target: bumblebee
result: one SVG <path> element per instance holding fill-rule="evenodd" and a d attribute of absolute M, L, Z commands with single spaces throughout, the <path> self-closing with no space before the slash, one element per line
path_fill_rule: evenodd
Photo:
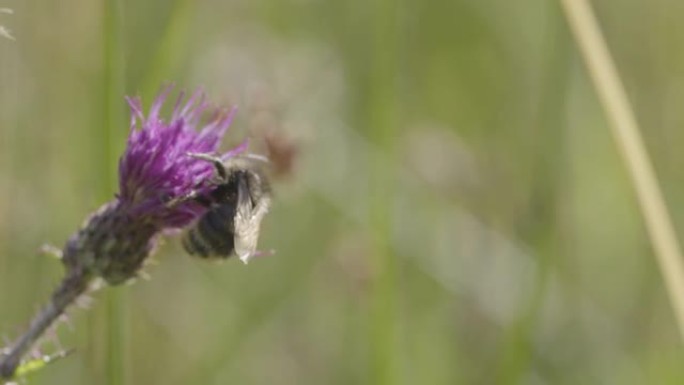
<path fill-rule="evenodd" d="M 182 242 L 184 249 L 191 255 L 206 259 L 225 259 L 235 254 L 245 263 L 257 253 L 257 245 L 261 221 L 269 210 L 271 203 L 271 190 L 269 181 L 260 164 L 268 160 L 257 155 L 240 156 L 232 158 L 225 162 L 219 158 L 206 154 L 191 153 L 190 156 L 211 162 L 215 168 L 216 178 L 212 183 L 213 187 L 210 193 L 190 198 L 208 208 L 207 212 L 195 222 L 184 235 Z"/>

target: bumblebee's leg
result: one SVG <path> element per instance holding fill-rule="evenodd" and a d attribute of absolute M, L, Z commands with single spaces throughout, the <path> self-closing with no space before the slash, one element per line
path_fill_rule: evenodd
<path fill-rule="evenodd" d="M 182 196 L 174 198 L 165 203 L 166 208 L 173 208 L 182 203 L 192 200 L 200 201 L 200 198 L 198 193 L 197 190 L 193 190 L 188 193 Z"/>
<path fill-rule="evenodd" d="M 222 160 L 220 158 L 213 156 L 209 154 L 199 153 L 187 153 L 188 156 L 210 162 L 213 164 L 217 174 L 222 181 L 226 181 L 228 179 L 227 172 L 224 165 Z"/>
<path fill-rule="evenodd" d="M 259 200 L 257 204 L 253 209 L 251 215 L 251 220 L 260 222 L 263 218 L 268 212 L 270 208 L 271 202 L 271 198 L 267 195 L 263 195 Z"/>
<path fill-rule="evenodd" d="M 257 250 L 250 256 L 253 257 L 269 257 L 275 255 L 276 251 L 274 249 L 271 249 L 267 250 Z"/>
<path fill-rule="evenodd" d="M 245 158 L 254 160 L 258 161 L 269 164 L 270 162 L 269 158 L 263 155 L 251 153 L 246 153 L 248 154 L 240 155 Z"/>
<path fill-rule="evenodd" d="M 40 251 L 41 254 L 53 257 L 58 259 L 62 259 L 63 255 L 63 254 L 62 250 L 55 246 L 50 244 L 45 244 L 41 246 Z"/>
<path fill-rule="evenodd" d="M 222 163 L 221 159 L 209 154 L 201 153 L 187 153 L 188 156 L 210 162 L 214 165 L 217 174 L 220 180 L 216 182 L 211 182 L 214 184 L 219 184 L 227 179 L 227 173 Z M 206 198 L 199 196 L 198 190 L 193 190 L 182 196 L 172 199 L 166 203 L 166 207 L 171 208 L 176 207 L 177 205 L 190 200 L 194 200 L 202 205 L 207 207 L 212 204 Z"/>
<path fill-rule="evenodd" d="M 226 181 L 228 178 L 227 172 L 220 158 L 204 153 L 187 153 L 188 156 L 210 162 L 213 164 L 216 173 L 218 177 L 217 180 L 213 180 L 210 184 L 218 185 Z M 166 207 L 173 208 L 179 204 L 189 200 L 193 200 L 206 207 L 210 207 L 211 202 L 204 197 L 200 196 L 197 190 L 193 190 L 182 196 L 172 199 L 166 203 Z"/>

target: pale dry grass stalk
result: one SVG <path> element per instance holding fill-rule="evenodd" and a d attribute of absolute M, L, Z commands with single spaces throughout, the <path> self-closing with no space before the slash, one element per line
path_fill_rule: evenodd
<path fill-rule="evenodd" d="M 4 37 L 11 40 L 15 40 L 14 36 L 12 35 L 10 30 L 0 24 L 0 36 Z M 13 14 L 13 10 L 9 8 L 0 8 L 0 14 L 4 13 L 5 14 Z"/>
<path fill-rule="evenodd" d="M 634 114 L 602 34 L 588 0 L 561 0 L 565 15 L 577 43 L 590 75 L 601 103 L 609 120 L 613 136 L 621 152 L 636 191 L 637 197 L 664 281 L 680 332 L 680 336 L 684 341 L 684 264 L 679 243 L 650 159 L 646 149 Z"/>

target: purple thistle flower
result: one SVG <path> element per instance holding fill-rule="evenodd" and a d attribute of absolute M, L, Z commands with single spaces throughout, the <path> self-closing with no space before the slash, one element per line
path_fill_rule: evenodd
<path fill-rule="evenodd" d="M 130 132 L 126 149 L 119 162 L 119 193 L 114 200 L 101 207 L 67 243 L 63 259 L 68 268 L 83 265 L 85 270 L 105 279 L 109 284 L 118 284 L 134 277 L 154 247 L 156 238 L 163 230 L 183 227 L 204 213 L 205 208 L 191 200 L 181 201 L 177 204 L 169 204 L 195 191 L 202 195 L 209 187 L 206 182 L 212 178 L 213 168 L 208 162 L 189 156 L 188 153 L 214 153 L 231 122 L 235 109 L 228 112 L 213 108 L 210 120 L 199 130 L 205 112 L 212 110 L 201 91 L 196 91 L 184 104 L 184 92 L 179 96 L 170 118 L 166 121 L 160 117 L 160 111 L 172 88 L 168 86 L 154 102 L 146 118 L 143 114 L 140 99 L 127 99 L 131 110 Z M 247 146 L 247 141 L 221 156 L 226 158 L 243 151 Z"/>
<path fill-rule="evenodd" d="M 9 350 L 0 352 L 0 379 L 11 377 L 23 357 L 34 343 L 66 309 L 88 290 L 94 278 L 101 278 L 110 285 L 117 285 L 135 277 L 154 248 L 158 237 L 166 230 L 181 228 L 201 216 L 207 210 L 192 200 L 183 200 L 193 192 L 202 194 L 208 191 L 214 170 L 208 162 L 188 155 L 188 153 L 215 153 L 232 120 L 235 109 L 229 111 L 213 108 L 206 102 L 202 91 L 196 91 L 186 102 L 182 91 L 168 120 L 160 118 L 160 111 L 173 87 L 169 85 L 155 100 L 147 116 L 143 115 L 140 99 L 127 99 L 131 110 L 131 126 L 126 148 L 119 162 L 119 192 L 112 201 L 105 204 L 88 218 L 82 227 L 66 243 L 61 253 L 66 270 L 66 275 L 48 303 L 34 319 L 28 331 L 17 340 Z M 227 159 L 245 150 L 248 144 L 245 140 L 241 145 L 221 155 L 221 159 Z M 206 112 L 210 113 L 207 123 L 202 124 Z"/>
<path fill-rule="evenodd" d="M 119 162 L 119 182 L 120 194 L 116 197 L 130 214 L 140 217 L 161 227 L 175 228 L 184 226 L 201 214 L 204 209 L 191 201 L 171 207 L 165 204 L 175 198 L 180 198 L 195 189 L 203 189 L 204 182 L 211 178 L 214 170 L 210 163 L 186 155 L 190 153 L 215 153 L 224 134 L 232 120 L 235 110 L 226 111 L 214 110 L 211 119 L 201 130 L 197 131 L 203 113 L 211 107 L 205 100 L 202 92 L 198 91 L 183 105 L 184 93 L 180 94 L 170 119 L 164 122 L 158 115 L 172 87 L 168 86 L 153 103 L 147 118 L 143 116 L 140 100 L 127 98 L 131 111 L 131 130 L 125 152 Z M 223 155 L 228 157 L 244 150 L 247 143 L 243 142 L 238 148 Z"/>

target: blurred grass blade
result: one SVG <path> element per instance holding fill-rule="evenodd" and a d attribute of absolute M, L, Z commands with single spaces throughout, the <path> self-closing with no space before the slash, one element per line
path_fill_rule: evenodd
<path fill-rule="evenodd" d="M 684 340 L 684 267 L 679 243 L 652 165 L 641 136 L 637 122 L 593 12 L 587 0 L 561 0 L 566 17 L 586 65 L 601 103 L 609 120 L 613 135 L 621 152 L 636 191 L 637 197 L 666 286 L 682 339 Z"/>
<path fill-rule="evenodd" d="M 371 63 L 371 92 L 369 96 L 369 117 L 368 122 L 370 139 L 380 147 L 381 151 L 373 154 L 370 179 L 371 197 L 371 208 L 369 215 L 374 256 L 372 263 L 375 276 L 371 287 L 370 330 L 371 354 L 371 374 L 373 383 L 377 385 L 398 383 L 398 349 L 396 345 L 396 262 L 390 245 L 392 214 L 391 205 L 393 194 L 392 188 L 395 171 L 394 154 L 396 150 L 397 104 L 396 82 L 398 69 L 397 59 L 398 21 L 399 3 L 393 0 L 382 0 L 374 3 L 373 34 Z"/>
<path fill-rule="evenodd" d="M 171 13 L 161 41 L 156 45 L 154 54 L 141 85 L 143 98 L 150 99 L 156 94 L 162 84 L 173 79 L 177 76 L 176 71 L 178 66 L 186 56 L 188 44 L 191 41 L 190 36 L 190 32 L 195 11 L 196 3 L 188 0 L 177 0 L 172 4 Z"/>
<path fill-rule="evenodd" d="M 103 129 L 97 134 L 100 145 L 95 161 L 99 166 L 101 184 L 100 195 L 103 201 L 108 200 L 116 188 L 115 182 L 118 168 L 117 159 L 123 148 L 127 131 L 124 115 L 125 105 L 123 100 L 125 89 L 122 19 L 121 3 L 117 0 L 106 0 L 104 4 L 103 27 Z M 110 290 L 105 296 L 105 306 L 103 311 L 106 319 L 95 328 L 100 333 L 107 336 L 105 359 L 106 384 L 111 385 L 125 384 L 126 372 L 126 312 L 127 306 L 123 294 L 118 290 Z"/>

